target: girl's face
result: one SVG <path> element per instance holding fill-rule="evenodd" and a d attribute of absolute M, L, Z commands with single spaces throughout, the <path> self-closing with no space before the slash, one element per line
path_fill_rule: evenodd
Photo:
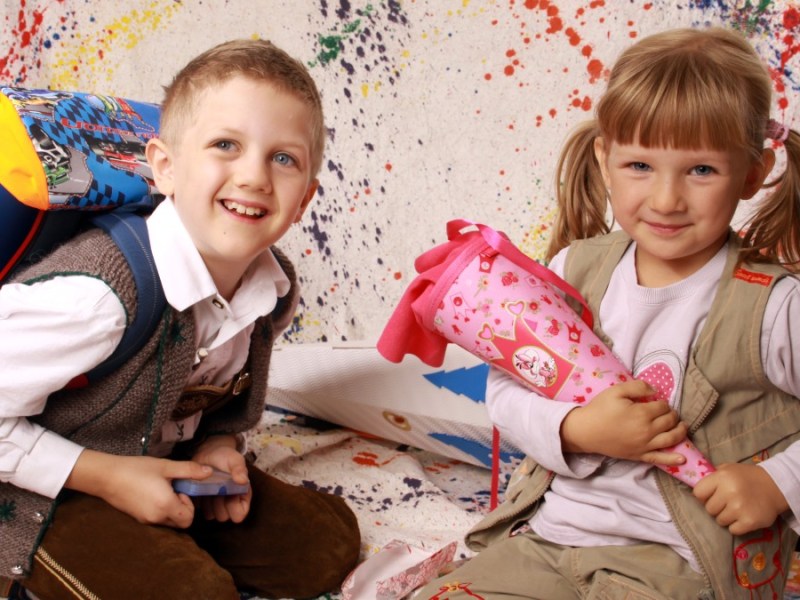
<path fill-rule="evenodd" d="M 609 194 L 614 216 L 619 226 L 637 242 L 636 264 L 640 286 L 660 287 L 682 280 L 704 266 L 724 244 L 729 227 L 740 199 L 749 199 L 759 190 L 774 161 L 774 154 L 766 150 L 760 162 L 754 162 L 746 150 L 722 151 L 706 149 L 647 148 L 636 143 L 631 144 L 607 143 L 598 137 L 595 141 L 595 151 Z"/>

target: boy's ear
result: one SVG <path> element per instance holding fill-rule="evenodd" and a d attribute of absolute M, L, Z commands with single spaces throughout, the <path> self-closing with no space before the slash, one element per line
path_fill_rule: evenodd
<path fill-rule="evenodd" d="M 148 163 L 151 168 L 156 186 L 161 194 L 172 196 L 174 192 L 173 165 L 171 154 L 167 145 L 160 138 L 154 138 L 149 140 L 146 146 L 145 152 Z"/>
<path fill-rule="evenodd" d="M 310 203 L 317 190 L 319 185 L 319 179 L 315 179 L 311 181 L 306 191 L 306 193 L 299 207 L 298 208 L 297 213 L 293 222 L 295 223 L 299 223 L 306 209 Z"/>
<path fill-rule="evenodd" d="M 745 179 L 741 197 L 744 200 L 749 200 L 762 188 L 765 180 L 774 167 L 776 161 L 775 152 L 771 149 L 767 148 L 762 151 L 761 159 L 752 163 Z"/>
<path fill-rule="evenodd" d="M 607 152 L 605 142 L 602 137 L 599 136 L 594 139 L 594 153 L 601 172 L 604 183 L 607 189 L 610 187 L 610 179 L 607 167 Z"/>

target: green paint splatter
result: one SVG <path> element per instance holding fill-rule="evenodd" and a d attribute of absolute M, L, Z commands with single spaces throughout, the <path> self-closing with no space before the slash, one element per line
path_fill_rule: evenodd
<path fill-rule="evenodd" d="M 316 55 L 316 60 L 309 63 L 310 68 L 318 65 L 325 66 L 330 62 L 337 59 L 344 48 L 343 44 L 344 40 L 353 35 L 361 32 L 362 28 L 362 22 L 361 18 L 357 18 L 344 24 L 340 32 L 334 31 L 327 35 L 317 35 L 317 41 L 321 49 Z M 374 11 L 373 5 L 369 4 L 364 9 L 356 10 L 356 14 L 362 16 L 370 16 Z"/>

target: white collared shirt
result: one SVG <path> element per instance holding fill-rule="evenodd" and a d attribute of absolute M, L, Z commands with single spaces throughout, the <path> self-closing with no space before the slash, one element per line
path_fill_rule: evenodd
<path fill-rule="evenodd" d="M 60 491 L 83 448 L 31 422 L 26 417 L 42 413 L 50 394 L 61 389 L 75 376 L 88 371 L 108 357 L 118 344 L 125 330 L 125 311 L 115 293 L 103 282 L 94 277 L 68 276 L 30 284 L 4 284 L 0 289 L 0 460 L 0 480 L 53 498 Z M 165 199 L 147 220 L 154 258 L 168 303 L 178 310 L 193 309 L 196 320 L 196 365 L 187 382 L 188 386 L 202 384 L 222 385 L 244 367 L 249 347 L 249 338 L 256 319 L 271 312 L 279 298 L 289 291 L 290 283 L 271 251 L 265 252 L 250 266 L 230 303 L 222 298 L 170 199 Z M 191 439 L 201 415 L 197 414 L 178 424 L 169 422 L 162 432 L 162 443 L 154 448 L 154 453 L 163 454 L 179 439 Z"/>

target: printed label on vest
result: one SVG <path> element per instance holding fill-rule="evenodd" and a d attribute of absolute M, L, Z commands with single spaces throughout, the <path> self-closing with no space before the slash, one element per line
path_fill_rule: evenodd
<path fill-rule="evenodd" d="M 769 286 L 773 280 L 773 276 L 754 272 L 742 268 L 738 268 L 734 273 L 734 278 L 744 281 L 748 283 L 752 283 L 764 286 Z"/>

